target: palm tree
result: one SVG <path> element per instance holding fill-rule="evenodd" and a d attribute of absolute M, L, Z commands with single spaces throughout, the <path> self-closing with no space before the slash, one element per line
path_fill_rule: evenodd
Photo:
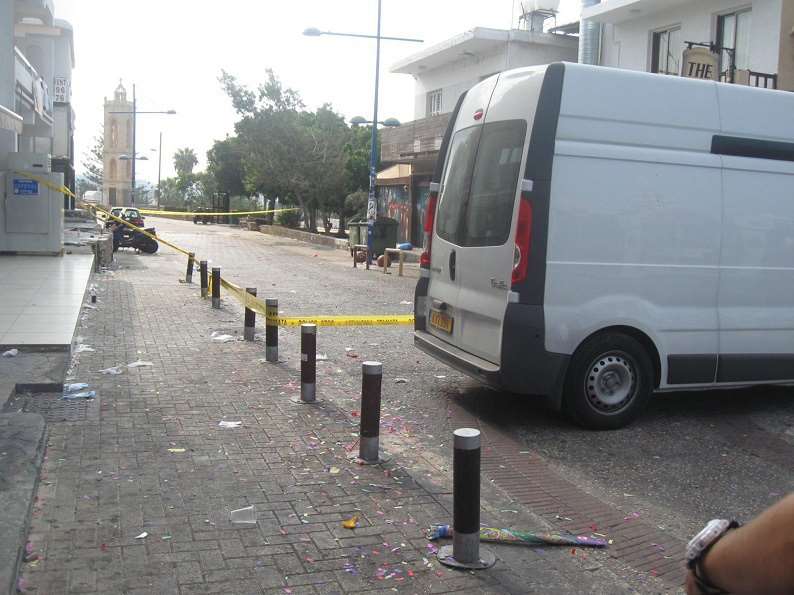
<path fill-rule="evenodd" d="M 195 152 L 192 148 L 181 148 L 176 151 L 173 158 L 174 160 L 174 166 L 179 177 L 183 177 L 192 174 L 193 168 L 197 165 L 198 161 Z"/>

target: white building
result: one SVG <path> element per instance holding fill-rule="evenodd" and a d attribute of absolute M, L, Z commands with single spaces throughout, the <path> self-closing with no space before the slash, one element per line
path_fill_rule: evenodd
<path fill-rule="evenodd" d="M 514 68 L 560 61 L 576 61 L 578 44 L 577 37 L 525 30 L 503 30 L 484 28 L 475 28 L 403 59 L 392 66 L 391 72 L 412 75 L 415 81 L 415 98 L 414 115 L 415 119 L 451 112 L 461 94 L 483 79 L 502 71 Z"/>
<path fill-rule="evenodd" d="M 582 21 L 601 25 L 600 38 L 596 38 L 595 54 L 600 65 L 676 75 L 681 74 L 682 53 L 689 42 L 711 46 L 719 58 L 720 80 L 794 91 L 794 0 L 607 0 L 583 9 Z"/>
<path fill-rule="evenodd" d="M 74 57 L 72 28 L 68 22 L 54 18 L 54 4 L 52 0 L 0 0 L 0 163 L 5 162 L 9 153 L 16 152 L 44 153 L 52 156 L 52 171 L 64 173 L 64 183 L 74 191 L 74 148 L 73 143 L 74 113 L 71 107 L 71 81 Z M 64 206 L 70 206 L 66 196 Z"/>
<path fill-rule="evenodd" d="M 544 32 L 543 22 L 555 15 L 551 10 L 528 12 L 523 19 L 528 29 L 503 30 L 486 28 L 475 28 L 402 59 L 391 67 L 390 72 L 414 76 L 415 83 L 414 120 L 398 127 L 384 129 L 381 134 L 381 161 L 389 167 L 378 174 L 379 213 L 397 219 L 399 223 L 398 239 L 420 246 L 423 238 L 422 227 L 431 174 L 449 118 L 461 94 L 483 79 L 508 69 L 560 61 L 577 61 L 578 38 L 574 36 Z"/>

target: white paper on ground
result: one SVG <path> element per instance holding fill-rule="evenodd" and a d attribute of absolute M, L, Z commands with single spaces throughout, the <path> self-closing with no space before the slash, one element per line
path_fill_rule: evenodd
<path fill-rule="evenodd" d="M 227 421 L 223 420 L 218 423 L 219 427 L 228 428 L 238 428 L 242 425 L 242 421 Z"/>
<path fill-rule="evenodd" d="M 11 358 L 9 357 L 14 357 L 19 354 L 19 350 L 15 348 L 3 352 L 2 357 Z"/>
<path fill-rule="evenodd" d="M 138 360 L 137 361 L 127 364 L 128 369 L 129 368 L 133 368 L 142 367 L 153 366 L 153 363 L 148 361 Z"/>
<path fill-rule="evenodd" d="M 121 366 L 117 366 L 108 368 L 100 370 L 99 369 L 99 373 L 103 374 L 116 375 L 122 374 L 122 370 Z"/>

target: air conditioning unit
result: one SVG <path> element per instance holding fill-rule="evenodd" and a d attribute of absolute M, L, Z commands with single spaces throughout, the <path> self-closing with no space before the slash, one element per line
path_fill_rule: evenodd
<path fill-rule="evenodd" d="M 8 154 L 5 165 L 5 169 L 13 171 L 24 171 L 33 173 L 37 172 L 44 173 L 51 173 L 51 155 L 46 153 L 13 152 Z"/>

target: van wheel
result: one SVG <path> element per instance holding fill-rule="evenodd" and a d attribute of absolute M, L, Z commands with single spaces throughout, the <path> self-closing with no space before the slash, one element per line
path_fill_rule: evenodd
<path fill-rule="evenodd" d="M 617 429 L 626 426 L 641 413 L 650 398 L 653 387 L 653 367 L 650 357 L 641 344 L 630 336 L 619 333 L 604 333 L 586 342 L 575 353 L 566 377 L 564 408 L 568 416 L 576 423 L 588 429 L 601 430 Z"/>

